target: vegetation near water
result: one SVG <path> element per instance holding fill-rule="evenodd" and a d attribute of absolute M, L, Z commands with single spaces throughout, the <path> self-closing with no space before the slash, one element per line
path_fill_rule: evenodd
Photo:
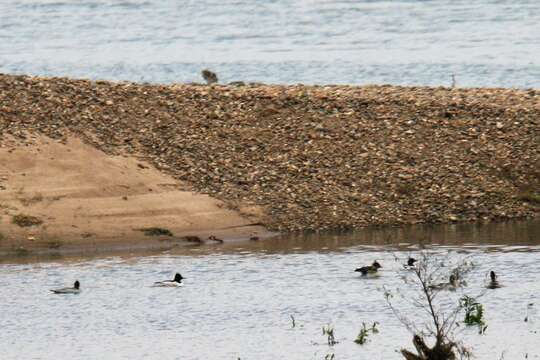
<path fill-rule="evenodd" d="M 21 227 L 28 227 L 33 226 L 40 225 L 44 222 L 41 219 L 35 216 L 28 215 L 24 214 L 17 214 L 12 217 L 12 222 L 17 225 Z"/>
<path fill-rule="evenodd" d="M 356 343 L 360 345 L 361 345 L 365 344 L 368 340 L 369 334 L 375 334 L 379 332 L 378 328 L 377 327 L 378 323 L 374 322 L 371 327 L 368 328 L 365 323 L 362 323 L 362 327 L 357 337 L 354 341 Z"/>
<path fill-rule="evenodd" d="M 420 295 L 407 298 L 401 290 L 397 289 L 393 292 L 384 287 L 384 296 L 389 307 L 400 321 L 413 335 L 412 341 L 417 353 L 402 348 L 401 353 L 406 360 L 454 360 L 458 358 L 463 359 L 471 359 L 472 353 L 466 345 L 467 338 L 457 339 L 456 330 L 460 325 L 458 314 L 464 313 L 463 325 L 470 326 L 479 326 L 479 334 L 484 334 L 487 328 L 484 316 L 484 307 L 475 297 L 468 295 L 456 298 L 455 293 L 458 287 L 466 286 L 466 277 L 474 268 L 474 263 L 465 259 L 459 260 L 452 259 L 449 254 L 442 256 L 425 250 L 419 254 L 422 258 L 413 266 L 405 265 L 408 274 L 403 279 L 406 286 Z M 428 316 L 423 320 L 417 323 L 412 318 L 413 314 L 408 313 L 397 306 L 394 300 L 394 295 L 411 302 L 418 309 Z M 369 328 L 364 321 L 360 331 L 354 340 L 356 344 L 363 345 L 367 343 L 370 335 L 379 333 L 378 322 L 374 322 Z M 327 343 L 330 348 L 339 343 L 335 336 L 335 331 L 333 326 L 329 324 L 322 327 L 322 334 L 327 338 Z M 296 326 L 296 319 L 291 314 L 292 328 Z M 325 359 L 335 356 L 335 351 L 326 355 Z M 432 347 L 427 346 L 428 341 L 434 343 Z M 442 281 L 449 278 L 451 281 Z"/>
<path fill-rule="evenodd" d="M 485 324 L 484 316 L 484 312 L 483 305 L 478 302 L 473 298 L 469 296 L 465 295 L 461 300 L 461 304 L 465 312 L 464 323 L 469 326 L 474 325 L 479 326 L 479 332 L 484 333 L 487 327 Z"/>
<path fill-rule="evenodd" d="M 334 330 L 333 326 L 329 325 L 327 325 L 322 327 L 322 332 L 327 338 L 327 342 L 329 346 L 333 346 L 339 342 L 335 339 Z"/>
<path fill-rule="evenodd" d="M 411 276 L 404 278 L 406 285 L 412 284 L 416 289 L 417 296 L 404 297 L 400 289 L 393 291 L 385 289 L 385 297 L 388 305 L 400 321 L 413 335 L 413 344 L 416 350 L 416 354 L 406 349 L 402 349 L 401 353 L 406 360 L 452 360 L 458 357 L 469 358 L 471 354 L 469 349 L 465 344 L 467 339 L 458 339 L 456 331 L 459 326 L 458 314 L 465 310 L 465 317 L 464 324 L 469 325 L 478 325 L 482 334 L 486 328 L 483 318 L 483 306 L 468 294 L 456 299 L 456 290 L 466 285 L 466 277 L 474 268 L 474 264 L 466 259 L 456 261 L 447 254 L 443 256 L 425 251 L 420 254 L 421 258 L 415 265 L 409 268 Z M 412 303 L 415 308 L 420 309 L 426 314 L 425 318 L 419 322 L 412 321 L 412 315 L 399 308 L 394 300 L 394 295 L 398 295 L 403 299 Z M 428 340 L 434 343 L 430 348 L 427 344 Z"/>

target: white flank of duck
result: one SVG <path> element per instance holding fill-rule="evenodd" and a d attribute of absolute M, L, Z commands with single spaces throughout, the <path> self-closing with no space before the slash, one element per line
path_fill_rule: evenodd
<path fill-rule="evenodd" d="M 80 288 L 80 284 L 78 280 L 75 282 L 73 287 L 69 287 L 57 289 L 55 289 L 49 290 L 52 292 L 56 294 L 76 294 L 80 293 L 81 289 Z"/>
<path fill-rule="evenodd" d="M 177 273 L 176 272 L 174 279 L 172 280 L 167 280 L 163 281 L 155 282 L 153 286 L 156 287 L 181 287 L 185 284 L 181 280 L 184 279 L 181 274 Z"/>

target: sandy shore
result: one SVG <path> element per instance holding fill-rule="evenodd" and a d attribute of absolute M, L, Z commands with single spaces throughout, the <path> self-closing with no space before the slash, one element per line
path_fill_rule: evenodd
<path fill-rule="evenodd" d="M 220 240 L 209 240 L 212 236 L 222 240 L 247 239 L 254 236 L 268 236 L 264 228 L 253 224 L 258 222 L 256 208 L 249 209 L 251 213 L 230 210 L 220 201 L 205 195 L 194 193 L 186 185 L 158 171 L 152 166 L 133 157 L 110 156 L 74 138 L 69 139 L 64 143 L 41 136 L 29 136 L 24 147 L 13 139 L 4 139 L 0 152 L 0 232 L 2 236 L 0 243 L 0 252 L 48 251 L 86 251 L 94 249 L 121 247 L 128 245 L 133 248 L 167 247 L 189 243 L 194 245 L 198 236 L 203 242 L 216 243 Z M 170 231 L 172 235 L 149 236 L 143 229 L 158 228 Z M 36 224 L 16 223 L 18 218 L 34 220 Z"/>
<path fill-rule="evenodd" d="M 0 75 L 0 109 L 1 153 L 0 202 L 4 211 L 0 232 L 7 234 L 0 243 L 14 245 L 9 238 L 39 238 L 41 233 L 51 247 L 55 237 L 73 237 L 73 242 L 105 241 L 109 234 L 116 239 L 147 239 L 137 228 L 156 226 L 169 228 L 176 237 L 200 233 L 205 238 L 227 228 L 233 236 L 251 236 L 250 223 L 261 223 L 271 230 L 286 231 L 345 229 L 384 225 L 489 221 L 536 217 L 540 211 L 540 90 L 491 89 L 464 89 L 382 86 L 301 86 L 258 85 L 246 86 L 158 85 Z M 19 212 L 34 213 L 45 220 L 42 225 L 21 229 L 13 226 L 11 218 Z M 100 230 L 101 236 L 88 236 Z M 59 226 L 53 231 L 52 220 Z"/>

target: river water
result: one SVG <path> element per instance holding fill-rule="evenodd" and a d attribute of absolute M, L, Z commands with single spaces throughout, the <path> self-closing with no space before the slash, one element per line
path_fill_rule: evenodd
<path fill-rule="evenodd" d="M 405 0 L 395 1 L 363 0 L 270 0 L 266 1 L 162 0 L 1 0 L 0 5 L 0 72 L 148 82 L 180 82 L 201 81 L 199 73 L 205 66 L 216 71 L 223 82 L 237 80 L 274 83 L 345 84 L 389 83 L 394 84 L 451 85 L 451 75 L 455 73 L 457 86 L 540 87 L 540 0 Z"/>
<path fill-rule="evenodd" d="M 459 334 L 478 359 L 510 359 L 539 359 L 540 327 L 540 221 L 479 225 L 469 225 L 370 230 L 346 234 L 324 234 L 273 239 L 266 241 L 200 247 L 144 254 L 125 254 L 106 257 L 27 258 L 5 259 L 0 266 L 0 359 L 96 359 L 96 354 L 105 359 L 321 359 L 335 353 L 335 359 L 401 359 L 396 351 L 411 344 L 411 336 L 384 302 L 383 289 L 400 289 L 407 299 L 417 295 L 415 283 L 404 283 L 403 279 L 411 275 L 401 265 L 409 255 L 417 256 L 421 247 L 444 258 L 445 269 L 462 260 L 475 264 L 467 277 L 467 285 L 454 292 L 445 291 L 438 294 L 446 307 L 465 294 L 481 296 L 488 328 L 482 336 L 476 327 L 462 327 Z M 152 288 L 153 281 L 170 278 L 178 270 L 186 279 L 184 288 Z M 379 277 L 363 278 L 353 271 L 357 266 L 370 263 L 376 259 L 383 265 Z M 377 321 L 380 332 L 369 336 L 367 343 L 361 346 L 353 342 L 364 322 L 370 323 Z M 421 323 L 425 317 L 407 301 L 396 297 L 395 304 L 408 318 Z M 77 278 L 81 283 L 82 292 L 77 295 L 53 295 L 48 289 L 71 284 Z M 490 270 L 498 272 L 502 287 L 494 290 L 483 290 Z M 329 324 L 334 327 L 337 344 L 329 346 L 321 328 Z M 291 315 L 296 319 L 293 328 Z"/>

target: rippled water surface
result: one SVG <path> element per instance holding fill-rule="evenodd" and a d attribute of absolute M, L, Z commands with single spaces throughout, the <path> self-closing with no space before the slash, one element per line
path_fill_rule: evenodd
<path fill-rule="evenodd" d="M 184 1 L 168 0 L 1 0 L 0 5 L 0 72 L 159 82 L 177 82 L 200 81 L 198 73 L 205 66 L 217 71 L 223 81 L 241 80 L 280 83 L 338 83 L 357 84 L 376 83 L 450 85 L 452 73 L 456 74 L 458 86 L 540 87 L 540 2 L 536 0 L 412 0 L 390 1 L 366 0 L 361 1 L 299 0 L 248 1 L 236 0 L 215 1 L 211 0 Z"/>
<path fill-rule="evenodd" d="M 414 285 L 403 283 L 402 278 L 410 274 L 400 266 L 410 253 L 416 256 L 419 246 L 426 246 L 436 253 L 451 255 L 445 260 L 448 267 L 453 260 L 467 259 L 475 264 L 464 289 L 439 294 L 451 302 L 465 293 L 475 295 L 483 292 L 487 274 L 492 268 L 499 273 L 503 288 L 488 291 L 482 296 L 488 327 L 485 335 L 478 335 L 476 328 L 464 329 L 461 334 L 478 359 L 499 359 L 503 352 L 506 359 L 540 358 L 540 324 L 537 309 L 540 305 L 540 222 L 479 226 L 439 227 L 416 230 L 409 229 L 362 232 L 340 236 L 326 235 L 280 239 L 229 246 L 199 247 L 144 256 L 131 255 L 95 258 L 62 258 L 34 261 L 11 259 L 0 266 L 0 335 L 1 359 L 238 359 L 323 359 L 328 354 L 335 353 L 335 359 L 400 359 L 396 351 L 401 347 L 410 347 L 411 336 L 385 305 L 382 287 L 399 288 L 408 296 L 414 296 Z M 353 342 L 363 322 L 369 323 L 379 321 L 380 333 L 370 336 L 368 344 L 361 346 Z M 186 287 L 170 289 L 149 287 L 155 281 L 171 277 L 176 270 L 186 277 Z M 353 270 L 359 265 L 371 263 L 376 258 L 383 266 L 380 277 L 367 279 L 359 277 Z M 81 281 L 82 293 L 77 295 L 54 295 L 47 290 L 70 283 L 76 279 Z M 330 348 L 320 328 L 332 323 L 339 343 Z M 405 302 L 397 303 L 413 320 L 421 320 L 420 313 Z M 292 327 L 290 315 L 295 316 L 296 326 Z"/>

